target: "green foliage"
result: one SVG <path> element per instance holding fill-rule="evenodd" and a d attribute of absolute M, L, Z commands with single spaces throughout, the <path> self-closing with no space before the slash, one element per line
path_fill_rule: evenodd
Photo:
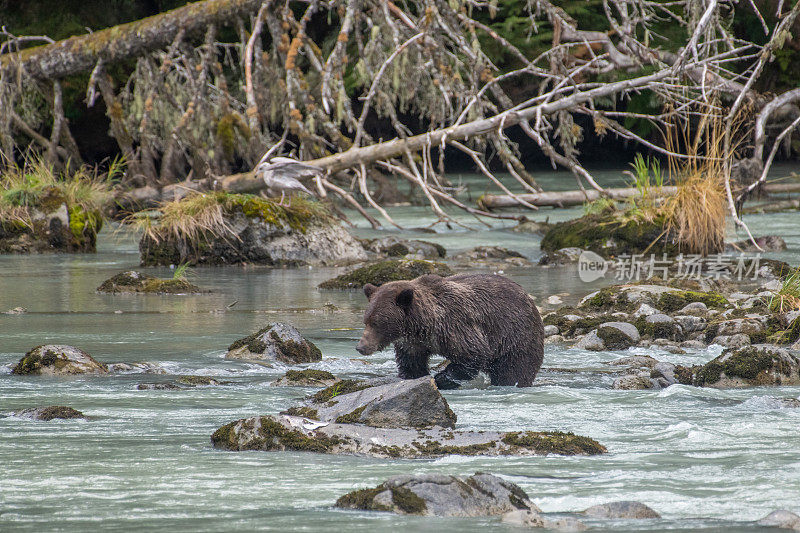
<path fill-rule="evenodd" d="M 188 263 L 183 263 L 175 267 L 173 274 L 173 280 L 183 280 L 188 278 L 191 273 L 190 264 Z"/>
<path fill-rule="evenodd" d="M 781 313 L 793 310 L 800 310 L 800 267 L 784 280 L 781 287 L 770 299 L 768 306 L 772 312 Z"/>

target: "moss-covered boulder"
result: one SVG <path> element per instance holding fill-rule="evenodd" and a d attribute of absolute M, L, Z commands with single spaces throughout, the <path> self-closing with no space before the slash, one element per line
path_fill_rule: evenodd
<path fill-rule="evenodd" d="M 316 345 L 302 336 L 297 329 L 286 323 L 271 323 L 267 326 L 250 335 L 231 344 L 226 355 L 226 359 L 267 360 L 278 361 L 291 364 L 318 362 L 322 359 L 322 353 Z"/>
<path fill-rule="evenodd" d="M 106 365 L 95 360 L 87 353 L 75 347 L 66 345 L 41 345 L 34 348 L 23 356 L 11 372 L 20 375 L 63 375 L 86 374 L 108 374 L 108 369 Z"/>
<path fill-rule="evenodd" d="M 143 293 L 166 294 L 192 294 L 202 292 L 200 288 L 183 278 L 171 279 L 161 279 L 136 271 L 127 271 L 116 275 L 103 282 L 97 289 L 98 292 L 105 293 Z"/>
<path fill-rule="evenodd" d="M 55 419 L 85 419 L 86 417 L 83 413 L 71 407 L 65 406 L 48 406 L 46 407 L 41 407 L 26 409 L 14 412 L 14 415 L 24 418 L 28 418 L 33 420 L 48 421 Z"/>
<path fill-rule="evenodd" d="M 435 274 L 445 277 L 454 273 L 446 264 L 432 261 L 399 259 L 400 260 L 386 260 L 364 266 L 330 280 L 324 282 L 319 285 L 319 289 L 337 289 L 341 290 L 360 289 L 368 283 L 379 285 L 392 281 L 409 280 L 426 274 Z"/>
<path fill-rule="evenodd" d="M 374 239 L 365 239 L 361 241 L 367 251 L 373 253 L 378 258 L 399 258 L 437 260 L 444 258 L 447 254 L 446 249 L 439 244 L 427 241 L 403 239 L 395 236 L 388 236 Z"/>
<path fill-rule="evenodd" d="M 570 433 L 533 431 L 504 433 L 493 431 L 460 431 L 436 426 L 424 429 L 408 428 L 380 428 L 359 424 L 332 422 L 319 422 L 304 414 L 287 414 L 277 416 L 263 416 L 237 420 L 221 427 L 210 437 L 215 448 L 229 450 L 300 451 L 396 458 L 428 458 L 452 455 L 491 456 L 519 455 L 523 456 L 557 454 L 564 455 L 594 455 L 606 452 L 606 448 L 592 439 Z"/>
<path fill-rule="evenodd" d="M 340 497 L 335 504 L 338 508 L 380 511 L 387 511 L 404 514 L 431 516 L 451 516 L 466 517 L 499 515 L 516 510 L 540 510 L 520 487 L 491 474 L 477 473 L 469 477 L 438 474 L 404 475 L 395 476 L 374 488 L 357 490 Z"/>
<path fill-rule="evenodd" d="M 673 313 L 682 309 L 691 303 L 698 302 L 705 304 L 706 308 L 722 310 L 730 306 L 728 301 L 721 293 L 714 291 L 704 291 L 684 290 L 674 287 L 644 283 L 639 284 L 624 284 L 607 287 L 586 296 L 580 303 L 580 308 L 595 311 L 615 311 L 634 312 L 641 304 L 646 304 L 666 313 Z"/>
<path fill-rule="evenodd" d="M 38 207 L 29 207 L 22 210 L 6 213 L 0 212 L 0 253 L 32 253 L 55 252 L 82 253 L 96 251 L 96 238 L 103 225 L 103 217 L 99 211 L 88 211 L 77 205 L 69 208 L 60 192 L 55 190 L 40 200 Z"/>
<path fill-rule="evenodd" d="M 181 376 L 176 379 L 177 384 L 190 387 L 207 386 L 215 386 L 229 384 L 232 382 L 220 380 L 208 376 L 186 375 L 185 376 Z"/>
<path fill-rule="evenodd" d="M 611 213 L 591 214 L 572 220 L 556 224 L 546 232 L 541 243 L 541 249 L 546 252 L 552 252 L 565 248 L 578 248 L 595 252 L 606 258 L 627 254 L 642 253 L 646 250 L 657 255 L 664 253 L 673 254 L 677 253 L 677 246 L 664 236 L 665 220 L 659 219 L 650 222 L 627 217 L 616 212 Z"/>
<path fill-rule="evenodd" d="M 718 388 L 738 388 L 754 386 L 777 385 L 800 385 L 800 358 L 786 350 L 772 345 L 760 344 L 736 349 L 725 350 L 721 355 L 702 366 L 693 368 L 695 385 Z"/>
<path fill-rule="evenodd" d="M 288 370 L 285 375 L 270 384 L 273 386 L 318 387 L 329 387 L 334 385 L 342 380 L 330 372 L 316 369 L 307 369 L 303 370 Z"/>
<path fill-rule="evenodd" d="M 139 245 L 142 265 L 199 264 L 209 265 L 254 264 L 273 266 L 290 266 L 347 264 L 367 260 L 367 255 L 361 244 L 344 229 L 322 203 L 294 197 L 289 206 L 280 205 L 278 201 L 254 196 L 218 192 L 192 195 L 162 207 L 161 216 L 155 224 L 144 223 L 146 230 Z"/>

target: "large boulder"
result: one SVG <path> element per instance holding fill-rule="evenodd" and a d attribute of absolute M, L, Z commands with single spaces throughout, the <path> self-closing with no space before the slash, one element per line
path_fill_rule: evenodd
<path fill-rule="evenodd" d="M 162 208 L 163 214 L 159 222 L 144 234 L 139 245 L 142 265 L 199 264 L 219 265 L 234 264 L 256 264 L 273 266 L 334 265 L 363 261 L 368 258 L 363 246 L 341 226 L 322 204 L 294 197 L 289 206 L 280 205 L 277 201 L 254 196 L 218 192 L 189 196 L 172 205 Z M 181 220 L 179 224 L 169 224 L 173 220 Z"/>
<path fill-rule="evenodd" d="M 305 416 L 284 415 L 253 417 L 239 420 L 226 424 L 215 431 L 211 438 L 213 446 L 220 449 L 239 451 L 246 450 L 280 451 L 285 450 L 395 458 L 429 458 L 449 455 L 494 456 L 518 455 L 523 456 L 556 454 L 563 455 L 594 455 L 606 452 L 606 448 L 591 438 L 560 432 L 533 432 L 460 431 L 436 426 L 428 429 L 396 428 L 380 428 L 358 424 L 314 421 Z"/>
<path fill-rule="evenodd" d="M 13 369 L 12 373 L 22 375 L 63 375 L 86 374 L 108 374 L 108 369 L 106 365 L 95 360 L 89 354 L 78 348 L 66 345 L 39 345 L 24 355 Z"/>
<path fill-rule="evenodd" d="M 255 333 L 237 341 L 229 346 L 226 359 L 264 360 L 279 361 L 292 364 L 316 362 L 322 360 L 322 354 L 317 346 L 303 337 L 296 328 L 288 324 L 282 323 L 272 323 Z"/>
<path fill-rule="evenodd" d="M 402 475 L 392 477 L 375 488 L 357 490 L 340 497 L 335 504 L 338 508 L 396 512 L 400 514 L 408 514 L 430 516 L 446 516 L 467 517 L 499 515 L 516 510 L 529 510 L 540 511 L 520 487 L 491 474 L 477 473 L 469 477 L 440 474 Z"/>
<path fill-rule="evenodd" d="M 437 388 L 434 380 L 430 375 L 415 380 L 402 380 L 392 383 L 365 388 L 357 391 L 338 395 L 322 402 L 312 402 L 311 406 L 317 413 L 316 419 L 330 422 L 363 424 L 376 427 L 405 428 L 421 428 L 435 426 L 455 428 L 456 416 Z"/>
<path fill-rule="evenodd" d="M 617 501 L 593 506 L 591 506 L 582 513 L 592 518 L 615 519 L 654 519 L 661 518 L 661 515 L 648 506 L 638 501 Z"/>
<path fill-rule="evenodd" d="M 326 371 L 311 369 L 303 370 L 288 370 L 284 376 L 270 384 L 276 386 L 303 387 L 328 387 L 342 381 L 331 373 Z"/>
<path fill-rule="evenodd" d="M 454 272 L 444 263 L 423 260 L 409 259 L 389 259 L 361 267 L 320 284 L 319 289 L 337 289 L 341 290 L 358 289 L 369 283 L 379 286 L 387 282 L 413 279 L 426 274 L 437 274 L 441 276 L 449 276 Z"/>
<path fill-rule="evenodd" d="M 776 510 L 757 521 L 758 525 L 771 528 L 788 529 L 800 531 L 800 516 L 787 510 Z"/>
<path fill-rule="evenodd" d="M 105 293 L 144 293 L 167 294 L 182 294 L 201 293 L 201 289 L 183 278 L 169 279 L 161 279 L 136 271 L 127 271 L 116 275 L 103 282 L 97 289 L 98 292 Z"/>
<path fill-rule="evenodd" d="M 736 349 L 727 349 L 719 356 L 694 371 L 694 385 L 718 388 L 736 388 L 769 385 L 800 385 L 800 358 L 785 349 L 765 344 L 759 344 Z"/>

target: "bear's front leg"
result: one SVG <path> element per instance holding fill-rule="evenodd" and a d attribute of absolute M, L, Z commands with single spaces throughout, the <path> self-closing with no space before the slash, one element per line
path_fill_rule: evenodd
<path fill-rule="evenodd" d="M 395 357 L 398 369 L 398 376 L 403 379 L 414 379 L 428 375 L 429 371 L 428 364 L 430 356 L 430 351 L 422 347 L 416 347 L 401 341 L 395 343 Z"/>
<path fill-rule="evenodd" d="M 469 381 L 477 375 L 478 371 L 459 364 L 455 364 L 451 362 L 446 368 L 434 376 L 437 387 L 441 390 L 447 390 L 459 388 L 462 382 Z"/>

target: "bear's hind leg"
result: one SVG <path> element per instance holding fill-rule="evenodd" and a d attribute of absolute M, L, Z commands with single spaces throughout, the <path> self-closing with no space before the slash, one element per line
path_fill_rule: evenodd
<path fill-rule="evenodd" d="M 512 365 L 495 365 L 488 371 L 492 385 L 501 386 L 507 386 L 528 387 L 532 386 L 535 373 L 532 376 L 530 372 Z"/>
<path fill-rule="evenodd" d="M 441 390 L 449 390 L 459 388 L 462 382 L 474 379 L 478 371 L 459 364 L 451 363 L 450 362 L 445 369 L 434 376 L 437 386 Z"/>

